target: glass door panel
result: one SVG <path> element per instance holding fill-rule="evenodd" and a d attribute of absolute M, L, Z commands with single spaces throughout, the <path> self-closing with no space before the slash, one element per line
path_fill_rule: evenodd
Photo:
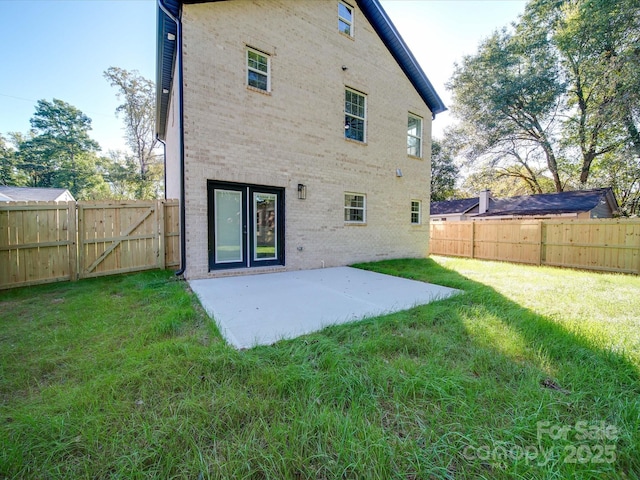
<path fill-rule="evenodd" d="M 243 192 L 232 190 L 215 189 L 214 194 L 215 195 L 214 202 L 215 210 L 214 215 L 215 263 L 234 263 L 243 261 L 243 223 L 242 218 L 243 200 L 242 202 Z"/>
<path fill-rule="evenodd" d="M 253 211 L 254 215 L 253 234 L 253 258 L 255 261 L 266 260 L 274 260 L 278 258 L 278 210 L 277 195 L 273 193 L 269 193 L 253 192 Z"/>

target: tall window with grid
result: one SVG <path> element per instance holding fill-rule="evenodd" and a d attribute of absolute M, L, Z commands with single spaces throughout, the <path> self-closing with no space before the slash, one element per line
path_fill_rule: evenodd
<path fill-rule="evenodd" d="M 366 136 L 366 97 L 362 94 L 349 89 L 345 89 L 345 122 L 344 126 L 345 132 L 345 138 L 361 142 L 365 142 Z"/>

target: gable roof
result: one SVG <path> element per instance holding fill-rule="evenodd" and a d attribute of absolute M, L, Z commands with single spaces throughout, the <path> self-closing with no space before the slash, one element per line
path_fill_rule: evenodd
<path fill-rule="evenodd" d="M 601 189 L 583 190 L 503 198 L 491 200 L 488 212 L 477 215 L 479 217 L 486 217 L 506 215 L 547 215 L 569 213 L 586 212 L 596 208 L 601 202 L 607 202 L 607 195 L 612 195 L 612 210 L 616 212 L 618 205 L 611 188 L 599 188 Z"/>
<path fill-rule="evenodd" d="M 26 187 L 6 186 L 0 186 L 0 201 L 52 201 L 58 201 L 61 196 L 68 194 L 70 201 L 74 198 L 67 189 L 61 188 Z M 3 197 L 9 198 L 7 200 Z"/>
<path fill-rule="evenodd" d="M 446 111 L 447 109 L 424 72 L 384 10 L 378 0 L 356 0 L 359 7 L 385 45 L 432 113 L 434 118 L 436 114 Z M 168 93 L 171 89 L 177 42 L 169 39 L 168 34 L 172 34 L 175 40 L 177 33 L 176 23 L 169 17 L 179 18 L 182 4 L 204 3 L 228 0 L 159 0 L 157 42 L 157 105 L 156 128 L 159 138 L 165 138 L 169 99 Z"/>
<path fill-rule="evenodd" d="M 488 211 L 474 216 L 476 217 L 513 216 L 538 215 L 547 215 L 583 212 L 590 211 L 605 201 L 611 204 L 612 211 L 617 211 L 618 204 L 611 188 L 600 188 L 596 189 L 510 197 L 498 199 L 490 198 Z M 432 202 L 430 211 L 432 216 L 459 214 L 463 214 L 479 205 L 479 197 L 448 201 Z"/>

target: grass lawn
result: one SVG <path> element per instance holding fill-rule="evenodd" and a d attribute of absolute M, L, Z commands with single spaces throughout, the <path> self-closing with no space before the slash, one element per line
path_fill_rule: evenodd
<path fill-rule="evenodd" d="M 271 346 L 238 351 L 226 345 L 183 282 L 175 280 L 170 272 L 150 272 L 0 292 L 0 478 L 365 479 L 640 478 L 640 278 L 438 257 L 427 260 L 402 260 L 359 265 L 367 269 L 462 289 L 464 294 L 411 310 L 338 327 Z"/>

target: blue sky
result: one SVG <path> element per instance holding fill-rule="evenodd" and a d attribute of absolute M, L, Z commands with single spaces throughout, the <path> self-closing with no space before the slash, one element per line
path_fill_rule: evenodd
<path fill-rule="evenodd" d="M 98 141 L 105 152 L 110 149 L 124 149 L 122 121 L 114 116 L 117 105 L 116 92 L 101 75 L 110 66 L 139 71 L 144 76 L 155 81 L 156 0 L 0 0 L 0 41 L 2 45 L 0 84 L 0 135 L 12 131 L 26 132 L 37 100 L 59 98 L 77 107 L 93 120 L 92 137 Z M 526 4 L 525 0 L 381 0 L 382 4 L 445 103 L 450 104 L 450 97 L 444 86 L 452 74 L 454 62 L 475 51 L 479 42 L 493 31 L 516 20 Z M 434 135 L 440 135 L 443 128 L 452 121 L 448 112 L 438 116 L 434 124 Z"/>

